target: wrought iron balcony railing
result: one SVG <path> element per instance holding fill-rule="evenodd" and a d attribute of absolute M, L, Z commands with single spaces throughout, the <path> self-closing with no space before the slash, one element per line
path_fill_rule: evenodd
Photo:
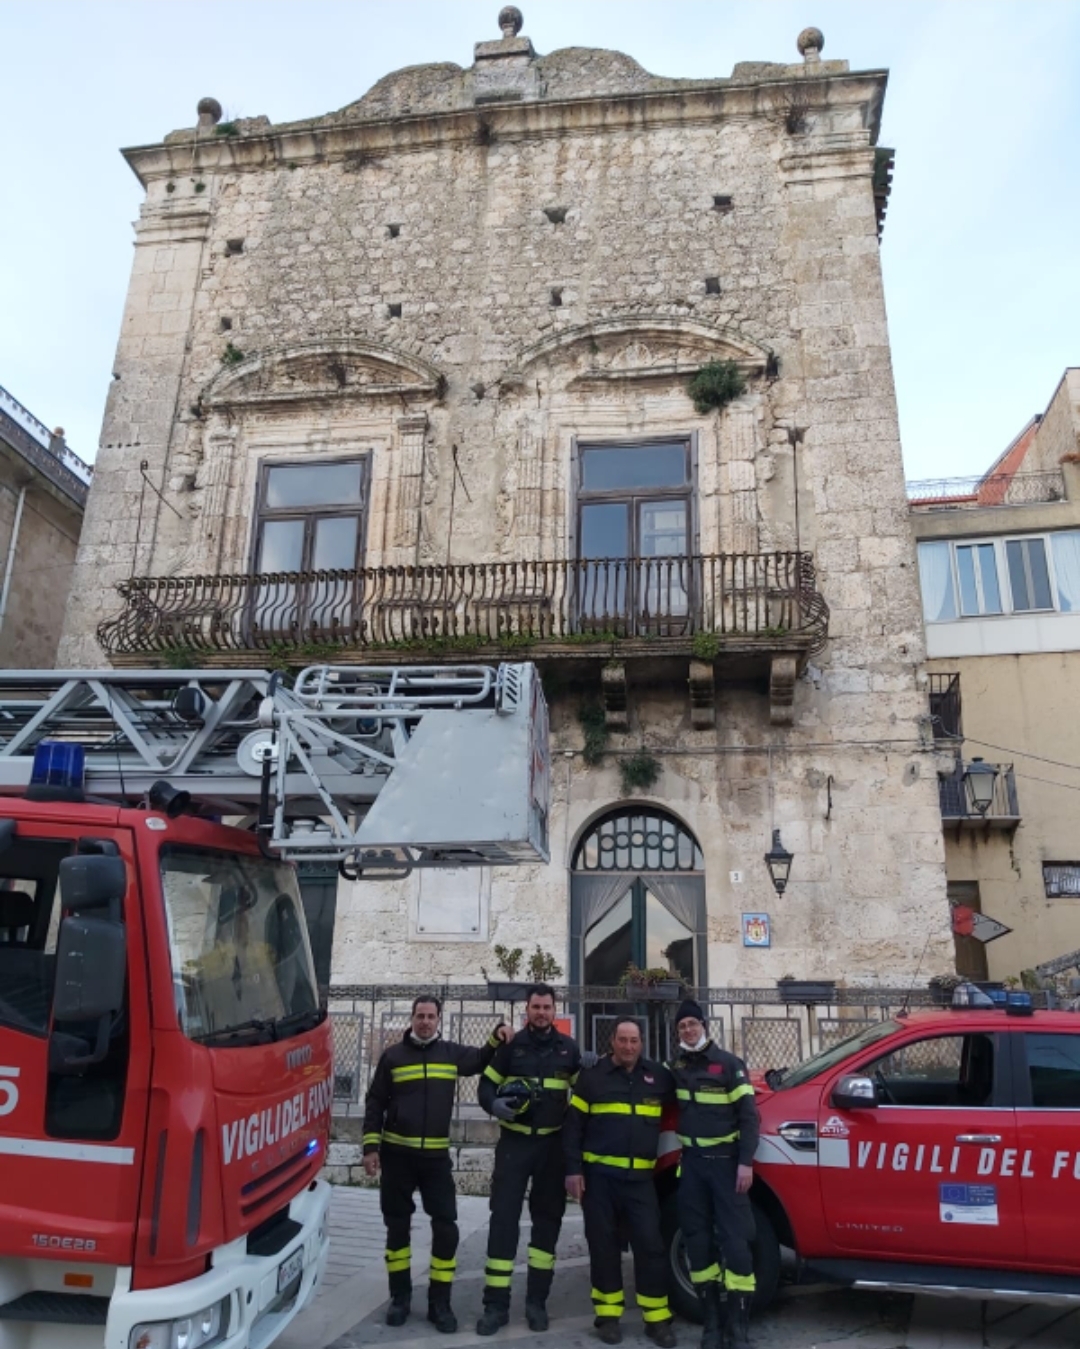
<path fill-rule="evenodd" d="M 1013 829 L 1020 823 L 1021 817 L 1013 764 L 999 764 L 990 805 L 984 815 L 976 810 L 969 798 L 964 776 L 965 763 L 958 759 L 955 772 L 948 777 L 939 777 L 939 799 L 943 823 L 961 828 L 984 827 L 996 829 Z"/>
<path fill-rule="evenodd" d="M 646 642 L 651 649 L 692 650 L 707 657 L 727 648 L 818 650 L 827 637 L 828 607 L 816 587 L 813 559 L 804 552 L 677 557 L 505 562 L 294 573 L 134 578 L 118 585 L 124 610 L 98 628 L 99 643 L 112 658 L 159 653 L 178 660 L 209 653 L 272 651 L 324 657 L 341 648 L 364 652 L 538 649 L 537 654 L 564 654 Z"/>

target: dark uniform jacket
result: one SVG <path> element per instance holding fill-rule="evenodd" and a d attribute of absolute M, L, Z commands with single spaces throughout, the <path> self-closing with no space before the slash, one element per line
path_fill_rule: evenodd
<path fill-rule="evenodd" d="M 650 1179 L 657 1156 L 663 1107 L 675 1097 L 675 1082 L 669 1070 L 642 1057 L 631 1071 L 617 1065 L 611 1056 L 605 1056 L 594 1066 L 581 1074 L 572 1095 L 564 1135 L 567 1175 L 582 1175 L 584 1163 L 631 1178 Z"/>
<path fill-rule="evenodd" d="M 407 1031 L 401 1042 L 390 1047 L 381 1055 L 366 1096 L 363 1135 L 364 1156 L 384 1146 L 401 1149 L 448 1150 L 449 1134 L 458 1076 L 476 1076 L 490 1062 L 499 1041 L 494 1031 L 482 1049 L 451 1043 L 437 1036 L 425 1045 L 418 1045 Z"/>
<path fill-rule="evenodd" d="M 739 1164 L 752 1165 L 759 1138 L 759 1118 L 752 1087 L 744 1062 L 709 1041 L 700 1051 L 692 1052 L 680 1047 L 669 1067 L 674 1077 L 679 1108 L 679 1139 L 685 1149 L 727 1155 L 737 1155 Z"/>
<path fill-rule="evenodd" d="M 498 1121 L 503 1129 L 530 1135 L 555 1133 L 562 1127 L 567 1108 L 570 1088 L 577 1079 L 582 1057 L 575 1042 L 554 1028 L 544 1037 L 526 1026 L 507 1044 L 501 1044 L 485 1069 L 478 1090 L 479 1104 L 490 1114 L 499 1085 L 510 1080 L 524 1080 L 537 1089 L 537 1101 L 520 1121 Z"/>

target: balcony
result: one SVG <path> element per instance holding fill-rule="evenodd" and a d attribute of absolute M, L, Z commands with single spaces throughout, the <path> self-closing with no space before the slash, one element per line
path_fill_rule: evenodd
<path fill-rule="evenodd" d="M 1013 764 L 998 764 L 991 803 L 985 815 L 976 810 L 970 802 L 964 777 L 965 763 L 958 758 L 954 772 L 948 776 L 939 776 L 939 799 L 943 823 L 945 827 L 953 826 L 957 832 L 974 829 L 1012 831 L 1020 824 L 1021 819 Z"/>
<path fill-rule="evenodd" d="M 914 511 L 926 512 L 948 510 L 1030 505 L 1064 501 L 1067 497 L 1062 469 L 1053 470 L 979 475 L 969 477 L 932 480 L 909 481 L 906 485 L 909 506 Z"/>
<path fill-rule="evenodd" d="M 682 659 L 691 659 L 691 701 L 702 709 L 712 703 L 705 688 L 695 700 L 693 678 L 710 682 L 715 661 L 723 657 L 725 674 L 769 674 L 776 720 L 787 720 L 798 664 L 827 640 L 828 608 L 816 585 L 813 561 L 805 552 L 678 557 L 503 562 L 298 573 L 134 578 L 117 586 L 125 607 L 98 628 L 98 640 L 114 664 L 166 663 L 174 666 L 300 664 L 326 660 L 353 663 L 453 663 L 527 658 L 542 663 Z M 618 678 L 604 678 L 616 701 Z"/>

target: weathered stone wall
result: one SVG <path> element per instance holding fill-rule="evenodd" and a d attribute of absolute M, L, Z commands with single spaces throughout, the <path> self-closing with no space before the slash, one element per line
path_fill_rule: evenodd
<path fill-rule="evenodd" d="M 1073 367 L 1066 370 L 1047 408 L 1023 465 L 1024 470 L 1056 470 L 1062 463 L 1063 456 L 1080 454 L 1080 368 Z"/>
<path fill-rule="evenodd" d="M 0 637 L 0 668 L 50 669 L 55 665 L 65 605 L 75 566 L 80 520 L 79 511 L 64 506 L 43 488 L 31 482 L 27 488 L 12 566 L 10 589 Z M 25 480 L 24 472 L 0 482 L 0 587 L 3 583 L 18 504 L 19 487 Z M 0 458 L 0 473 L 8 462 Z"/>
<path fill-rule="evenodd" d="M 470 72 L 446 66 L 400 71 L 344 112 L 283 128 L 244 122 L 237 137 L 183 134 L 127 155 L 147 186 L 134 266 L 62 660 L 96 664 L 95 624 L 118 606 L 110 587 L 134 568 L 139 575 L 249 568 L 257 465 L 267 459 L 369 452 L 372 484 L 365 559 L 369 565 L 566 556 L 574 551 L 573 463 L 577 441 L 690 435 L 697 460 L 695 552 L 812 549 L 831 614 L 829 647 L 798 688 L 794 727 L 769 728 L 766 699 L 750 688 L 720 691 L 714 732 L 691 731 L 684 686 L 634 694 L 629 747 L 646 735 L 665 765 L 654 796 L 683 817 L 703 844 L 710 888 L 711 980 L 755 978 L 814 965 L 820 974 L 909 974 L 928 935 L 927 974 L 947 959 L 949 939 L 932 758 L 919 740 L 925 700 L 914 684 L 922 637 L 881 281 L 872 175 L 884 74 L 848 72 L 845 62 L 740 66 L 730 81 L 659 81 L 619 54 L 571 51 L 536 60 L 526 39 L 511 36 L 479 48 Z M 620 800 L 614 766 L 590 771 L 568 758 L 557 770 L 553 864 L 497 875 L 490 897 L 490 938 L 524 945 L 565 932 L 568 852 L 588 817 Z M 340 904 L 335 980 L 478 974 L 475 943 L 419 943 L 409 929 L 408 887 L 384 886 Z M 760 860 L 774 822 L 798 858 L 788 906 L 803 905 L 772 952 L 745 953 L 737 940 L 738 910 L 776 907 Z M 689 373 L 715 358 L 736 359 L 751 377 L 747 393 L 721 413 L 698 416 L 685 392 Z M 556 708 L 557 749 L 580 748 L 572 697 Z M 137 522 L 138 459 L 178 514 L 151 499 Z"/>

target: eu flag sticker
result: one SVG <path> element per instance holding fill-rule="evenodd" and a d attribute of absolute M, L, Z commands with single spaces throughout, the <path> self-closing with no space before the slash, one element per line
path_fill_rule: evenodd
<path fill-rule="evenodd" d="M 952 1224 L 985 1225 L 997 1226 L 999 1222 L 996 1189 L 994 1185 L 981 1185 L 942 1183 L 939 1187 L 939 1213 L 941 1222 Z"/>

